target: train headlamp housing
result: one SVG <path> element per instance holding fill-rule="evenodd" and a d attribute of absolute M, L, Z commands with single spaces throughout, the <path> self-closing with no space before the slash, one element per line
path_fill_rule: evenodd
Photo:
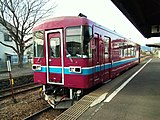
<path fill-rule="evenodd" d="M 37 70 L 41 70 L 41 65 L 33 64 L 32 66 L 32 70 L 35 70 L 33 71 Z"/>
<path fill-rule="evenodd" d="M 81 67 L 77 66 L 70 66 L 69 68 L 69 72 L 76 73 L 81 73 Z"/>

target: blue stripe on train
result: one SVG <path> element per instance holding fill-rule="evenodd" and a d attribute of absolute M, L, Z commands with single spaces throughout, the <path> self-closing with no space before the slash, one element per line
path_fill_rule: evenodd
<path fill-rule="evenodd" d="M 89 75 L 94 73 L 97 72 L 111 68 L 111 63 L 109 63 L 102 65 L 100 67 L 100 65 L 93 67 L 83 68 L 81 69 L 81 73 L 74 73 L 69 71 L 69 67 L 64 67 L 64 74 L 76 74 L 85 75 Z M 123 60 L 115 62 L 112 64 L 112 68 L 115 67 L 122 65 L 127 63 L 132 62 L 136 60 L 138 60 L 138 58 L 130 58 L 132 59 Z M 49 72 L 54 73 L 56 73 L 61 74 L 62 72 L 62 68 L 57 66 L 58 67 L 49 67 Z M 34 72 L 47 72 L 47 68 L 46 66 L 42 66 L 41 69 L 42 70 L 37 70 Z"/>
<path fill-rule="evenodd" d="M 116 67 L 121 65 L 126 64 L 130 62 L 132 62 L 138 60 L 138 58 L 130 58 L 132 59 L 123 60 L 116 62 L 115 61 L 112 65 L 112 67 Z"/>

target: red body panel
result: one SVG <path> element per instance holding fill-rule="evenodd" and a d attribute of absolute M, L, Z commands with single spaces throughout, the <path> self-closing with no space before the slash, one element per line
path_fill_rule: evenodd
<path fill-rule="evenodd" d="M 64 87 L 75 88 L 84 88 L 82 89 L 90 88 L 93 84 L 91 78 L 93 77 L 91 75 L 89 76 L 73 75 L 65 75 L 65 83 Z"/>
<path fill-rule="evenodd" d="M 36 83 L 47 84 L 46 77 L 47 77 L 46 74 L 47 73 L 41 72 L 34 72 L 34 82 Z"/>

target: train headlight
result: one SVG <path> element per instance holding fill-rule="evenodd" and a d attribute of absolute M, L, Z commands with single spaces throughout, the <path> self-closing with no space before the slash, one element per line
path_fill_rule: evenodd
<path fill-rule="evenodd" d="M 69 69 L 70 72 L 77 73 L 81 73 L 81 67 L 77 66 L 70 66 Z"/>
<path fill-rule="evenodd" d="M 36 64 L 32 65 L 32 70 L 41 70 L 41 65 L 37 65 Z"/>

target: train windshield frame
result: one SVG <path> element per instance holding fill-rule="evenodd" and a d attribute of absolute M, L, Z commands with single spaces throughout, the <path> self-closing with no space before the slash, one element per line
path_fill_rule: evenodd
<path fill-rule="evenodd" d="M 66 29 L 66 57 L 77 58 L 90 58 L 91 56 L 90 41 L 92 37 L 92 27 L 85 25 L 84 26 L 80 26 L 68 27 Z"/>
<path fill-rule="evenodd" d="M 44 56 L 44 31 L 35 31 L 33 34 L 33 42 L 34 40 L 33 44 L 34 56 L 34 58 L 43 58 Z"/>

